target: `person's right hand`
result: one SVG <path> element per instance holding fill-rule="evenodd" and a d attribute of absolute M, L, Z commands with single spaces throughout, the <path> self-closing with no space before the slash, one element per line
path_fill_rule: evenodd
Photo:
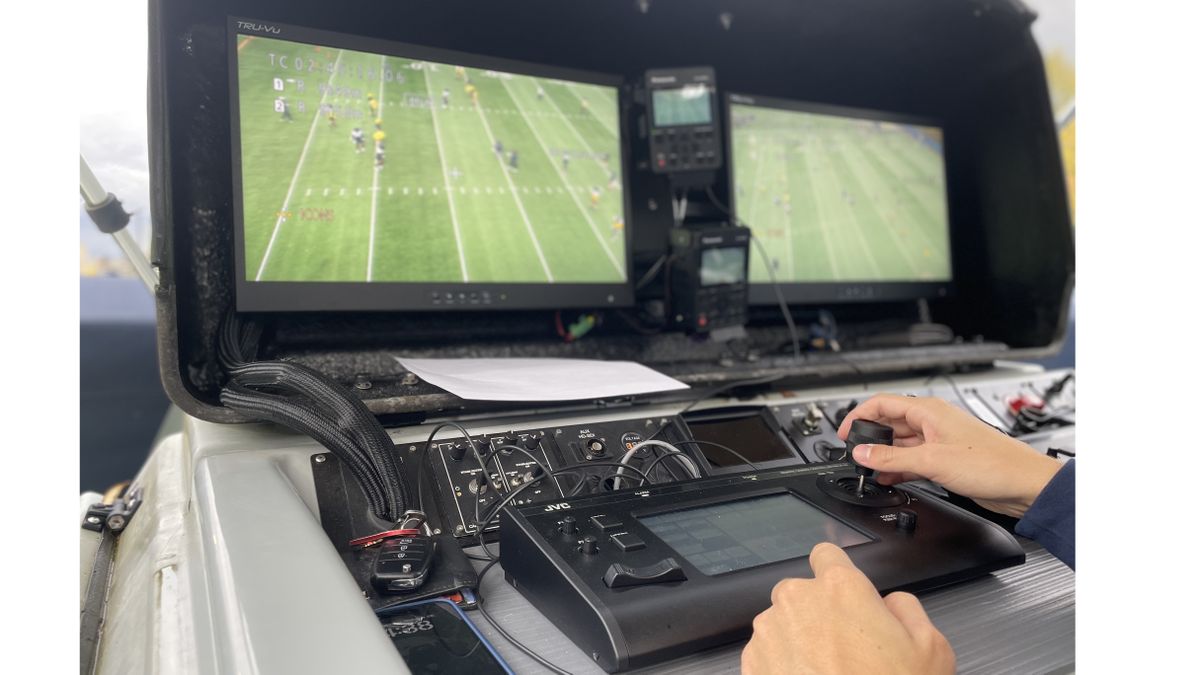
<path fill-rule="evenodd" d="M 895 432 L 894 445 L 859 445 L 854 451 L 855 462 L 879 472 L 878 481 L 884 486 L 924 477 L 971 499 L 990 510 L 1020 519 L 1061 467 L 1060 463 L 982 422 L 971 414 L 940 399 L 881 394 L 873 397 L 852 410 L 845 418 L 838 431 L 839 438 L 845 439 L 854 419 L 864 419 L 891 426 Z"/>

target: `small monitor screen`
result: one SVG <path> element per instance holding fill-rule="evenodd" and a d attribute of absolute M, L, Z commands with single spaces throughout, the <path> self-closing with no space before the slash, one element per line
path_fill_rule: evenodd
<path fill-rule="evenodd" d="M 706 419 L 702 417 L 685 419 L 687 427 L 693 439 L 723 445 L 731 448 L 751 462 L 757 463 L 797 458 L 796 452 L 770 428 L 760 412 L 748 415 L 728 416 Z M 745 465 L 741 459 L 715 445 L 697 444 L 711 466 L 718 467 Z"/>
<path fill-rule="evenodd" d="M 706 124 L 712 123 L 712 113 L 711 94 L 707 85 L 697 84 L 674 89 L 665 89 L 653 90 L 653 101 L 654 125 L 658 127 Z"/>
<path fill-rule="evenodd" d="M 703 250 L 701 254 L 700 281 L 702 286 L 733 284 L 746 281 L 746 249 L 742 247 L 723 247 Z"/>
<path fill-rule="evenodd" d="M 466 285 L 493 285 L 468 297 L 500 300 L 500 284 L 617 286 L 627 281 L 626 217 L 617 87 L 608 75 L 567 79 L 562 71 L 390 43 L 367 42 L 305 29 L 293 29 L 285 39 L 234 32 L 234 72 L 236 189 L 242 250 L 240 280 L 247 287 L 325 283 L 322 299 L 351 284 L 375 293 L 382 303 L 404 297 L 366 287 L 422 284 L 417 300 L 468 298 Z M 344 294 L 345 304 L 354 305 L 367 296 Z"/>
<path fill-rule="evenodd" d="M 952 273 L 942 129 L 881 113 L 830 108 L 758 99 L 751 105 L 735 94 L 730 105 L 734 197 L 738 215 L 762 242 L 770 257 L 764 260 L 756 249 L 751 255 L 750 278 L 754 283 L 769 283 L 768 264 L 780 283 L 847 282 L 950 282 Z"/>
<path fill-rule="evenodd" d="M 780 561 L 807 557 L 816 543 L 829 542 L 843 548 L 870 542 L 870 538 L 789 493 L 728 502 L 637 518 L 641 523 L 703 573 L 711 576 L 759 566 Z"/>

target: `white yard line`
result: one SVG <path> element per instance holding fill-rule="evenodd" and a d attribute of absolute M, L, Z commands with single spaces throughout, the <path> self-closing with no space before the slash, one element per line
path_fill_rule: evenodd
<path fill-rule="evenodd" d="M 894 228 L 890 223 L 886 222 L 883 215 L 872 199 L 871 206 L 878 217 L 880 225 L 886 230 L 894 245 L 899 251 L 908 264 L 914 279 L 919 277 L 919 267 L 912 257 L 908 246 L 899 240 Z M 853 154 L 855 158 L 853 162 L 856 177 L 869 173 L 874 179 L 874 183 L 878 185 L 889 186 L 883 178 L 862 155 L 866 151 L 857 146 L 847 156 Z"/>
<path fill-rule="evenodd" d="M 817 206 L 817 216 L 821 237 L 829 264 L 835 280 L 839 280 L 843 278 L 837 264 L 827 227 L 827 210 L 822 208 L 824 201 L 821 197 L 821 193 L 817 189 L 813 180 L 813 165 L 810 152 L 805 158 L 805 179 L 808 183 L 810 192 Z M 810 146 L 806 144 L 806 149 Z"/>
<path fill-rule="evenodd" d="M 757 221 L 759 198 L 757 189 L 766 157 L 759 149 L 759 145 L 753 146 L 757 157 L 755 164 L 754 177 L 752 185 L 748 187 L 752 199 L 749 220 L 741 217 L 742 223 L 751 229 L 751 236 L 755 236 L 754 231 L 759 225 Z M 771 262 L 768 258 L 761 261 L 764 266 L 764 271 L 768 273 L 768 279 L 771 275 L 770 268 Z M 752 250 L 752 257 L 757 255 L 761 252 L 759 248 L 755 246 Z M 765 232 L 766 228 L 761 228 L 759 232 Z M 763 237 L 758 237 L 761 241 Z M 761 250 L 766 250 L 764 246 Z"/>
<path fill-rule="evenodd" d="M 615 137 L 619 138 L 619 135 L 617 131 L 609 126 L 600 116 L 592 112 L 592 117 L 598 121 L 607 131 Z M 572 85 L 569 84 L 564 86 L 580 100 L 582 106 L 582 98 Z M 609 99 L 606 92 L 603 96 L 615 107 L 619 109 L 619 104 L 616 103 Z M 549 98 L 548 93 L 546 98 Z"/>
<path fill-rule="evenodd" d="M 788 201 L 781 202 L 781 207 L 784 211 L 784 222 L 783 227 L 785 235 L 787 250 L 787 256 L 789 272 L 789 278 L 793 279 L 797 278 L 797 272 L 795 266 L 793 241 L 792 238 L 792 223 L 791 216 L 788 210 L 791 206 L 790 198 L 791 186 L 788 160 L 786 147 L 785 145 L 783 150 L 784 154 L 783 169 L 784 181 L 784 194 L 788 196 Z"/>
<path fill-rule="evenodd" d="M 569 186 L 566 176 L 546 145 L 536 127 L 529 119 L 525 112 L 523 107 L 506 81 L 501 79 L 502 83 L 524 118 L 544 152 L 548 160 L 557 172 L 564 185 Z M 576 193 L 568 190 L 572 199 L 589 224 L 589 228 L 619 274 L 624 275 L 623 267 L 609 248 L 604 238 L 598 229 L 590 214 L 584 207 Z M 563 192 L 561 185 L 558 189 L 559 193 Z"/>
<path fill-rule="evenodd" d="M 528 217 L 523 204 L 510 175 L 509 168 L 505 165 L 503 157 L 497 153 L 493 153 L 500 165 L 501 171 L 504 175 L 525 226 L 534 246 L 536 253 L 548 281 L 553 282 L 554 280 L 541 247 Z M 490 146 L 495 147 L 496 141 L 486 117 L 479 107 L 475 106 L 489 139 Z"/>
<path fill-rule="evenodd" d="M 445 156 L 437 113 L 437 105 L 432 86 L 428 68 L 430 64 L 426 62 L 422 72 L 425 79 L 431 114 L 435 129 L 435 134 L 439 155 L 439 162 L 441 166 L 455 239 L 459 259 L 462 278 L 464 282 L 469 280 L 460 230 L 457 218 L 451 183 L 445 160 Z M 404 192 L 407 194 L 407 187 Z"/>
<path fill-rule="evenodd" d="M 321 117 L 321 107 L 332 88 L 331 84 L 338 71 L 339 66 L 344 50 L 339 50 L 332 72 L 326 84 L 326 91 L 319 102 L 300 157 L 298 161 L 282 206 L 267 247 L 264 252 L 260 265 L 256 274 L 255 281 L 260 281 L 266 268 L 270 255 L 285 217 L 290 200 L 300 174 L 316 128 Z"/>
<path fill-rule="evenodd" d="M 371 202 L 366 282 L 372 281 L 373 275 L 373 259 L 375 240 L 379 183 L 379 179 L 382 167 L 376 165 L 373 170 L 372 198 Z M 383 73 L 386 67 L 386 56 L 381 55 L 381 64 L 379 74 L 380 83 L 378 96 L 379 102 L 379 119 L 383 120 L 384 110 L 384 78 Z"/>
<path fill-rule="evenodd" d="M 863 233 L 863 229 L 853 208 L 842 199 L 838 203 L 843 213 L 848 214 L 853 224 L 852 231 L 859 244 L 859 252 L 863 255 L 874 271 L 876 279 L 882 279 L 883 275 Z M 837 170 L 833 165 L 833 160 L 828 152 L 822 147 L 822 153 L 826 158 L 830 172 L 836 174 Z M 837 185 L 843 185 L 835 174 L 834 179 Z"/>
<path fill-rule="evenodd" d="M 550 101 L 571 130 L 572 130 L 576 137 L 596 162 L 603 169 L 608 170 L 592 148 L 576 127 L 575 125 L 561 109 L 555 101 L 547 94 L 546 99 Z M 542 87 L 541 82 L 535 79 L 535 83 Z"/>

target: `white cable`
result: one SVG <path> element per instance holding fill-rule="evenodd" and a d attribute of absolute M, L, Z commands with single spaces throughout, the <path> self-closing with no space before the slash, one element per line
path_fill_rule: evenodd
<path fill-rule="evenodd" d="M 646 440 L 636 444 L 624 454 L 618 463 L 624 465 L 628 465 L 628 461 L 643 447 L 652 446 L 660 447 L 671 453 L 680 455 L 680 459 L 683 463 L 693 478 L 699 478 L 700 474 L 698 468 L 692 459 L 688 455 L 672 444 L 663 441 L 653 440 Z M 623 471 L 623 467 L 617 469 L 617 475 L 614 479 L 614 489 L 620 489 L 620 482 Z"/>

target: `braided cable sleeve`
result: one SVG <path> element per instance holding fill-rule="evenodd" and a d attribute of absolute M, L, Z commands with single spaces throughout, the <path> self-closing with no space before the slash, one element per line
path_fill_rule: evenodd
<path fill-rule="evenodd" d="M 247 364 L 231 368 L 231 374 L 238 383 L 256 389 L 261 386 L 282 388 L 310 398 L 318 407 L 327 409 L 333 413 L 339 427 L 357 440 L 379 472 L 387 499 L 399 515 L 410 501 L 407 487 L 401 479 L 394 457 L 394 444 L 376 417 L 344 387 L 327 379 L 324 375 L 302 365 L 285 362 L 273 361 Z"/>
<path fill-rule="evenodd" d="M 307 407 L 290 402 L 280 397 L 251 392 L 238 391 L 233 387 L 227 387 L 221 393 L 221 404 L 255 418 L 276 423 L 312 437 L 346 463 L 365 495 L 372 511 L 376 516 L 388 522 L 392 522 L 399 517 L 399 512 L 393 513 L 385 497 L 382 485 L 370 463 L 344 433 L 319 415 L 315 415 Z"/>

